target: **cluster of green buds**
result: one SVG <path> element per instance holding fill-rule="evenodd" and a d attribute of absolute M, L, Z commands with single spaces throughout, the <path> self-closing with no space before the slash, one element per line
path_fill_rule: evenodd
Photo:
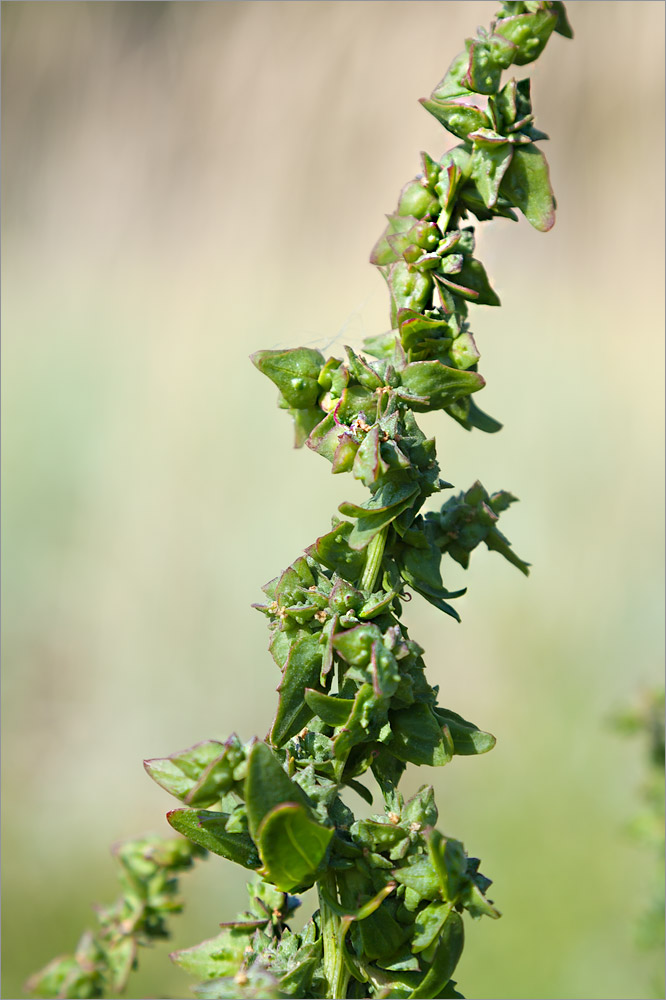
<path fill-rule="evenodd" d="M 516 499 L 504 491 L 488 494 L 479 482 L 434 510 L 422 510 L 428 498 L 452 486 L 440 478 L 434 441 L 419 429 L 415 414 L 441 409 L 468 430 L 498 431 L 500 424 L 480 410 L 471 397 L 486 384 L 477 369 L 480 356 L 468 323 L 468 304 L 500 305 L 475 251 L 474 228 L 463 224 L 467 217 L 516 219 L 516 208 L 540 231 L 554 222 L 554 202 L 545 159 L 535 143 L 547 137 L 534 127 L 528 80 L 510 80 L 501 88 L 502 71 L 535 60 L 553 31 L 571 36 L 562 2 L 505 2 L 490 29 L 469 40 L 429 99 L 421 102 L 461 143 L 437 161 L 423 153 L 421 174 L 404 188 L 371 257 L 389 284 L 391 331 L 366 339 L 363 355 L 347 347 L 344 361 L 310 348 L 259 351 L 252 361 L 279 389 L 279 403 L 294 419 L 295 441 L 326 457 L 335 474 L 350 472 L 371 494 L 363 503 L 343 502 L 330 528 L 264 590 L 271 654 L 280 672 L 277 712 L 265 741 L 210 740 L 169 757 L 145 762 L 148 773 L 183 805 L 168 814 L 170 825 L 197 847 L 229 859 L 255 873 L 250 909 L 211 940 L 172 957 L 201 981 L 195 991 L 199 997 L 405 998 L 459 997 L 452 977 L 463 947 L 463 914 L 499 916 L 486 892 L 490 884 L 459 841 L 439 833 L 432 788 L 426 785 L 407 802 L 397 786 L 408 764 L 444 766 L 456 755 L 476 755 L 492 749 L 494 737 L 439 703 L 439 691 L 426 680 L 422 648 L 410 638 L 402 620 L 402 604 L 416 593 L 458 620 L 452 601 L 465 592 L 448 590 L 441 574 L 445 554 L 466 568 L 472 551 L 482 542 L 526 573 L 527 567 L 497 528 L 498 517 Z M 383 798 L 383 813 L 358 821 L 341 795 L 350 789 L 372 804 L 371 774 Z M 288 925 L 301 893 L 316 885 L 320 907 L 300 932 Z"/>

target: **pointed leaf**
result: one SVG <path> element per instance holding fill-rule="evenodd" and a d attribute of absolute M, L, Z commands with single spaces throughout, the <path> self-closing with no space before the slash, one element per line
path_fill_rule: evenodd
<path fill-rule="evenodd" d="M 412 951 L 417 954 L 430 946 L 438 935 L 451 909 L 451 903 L 435 900 L 418 912 L 414 927 L 414 935 L 411 943 Z"/>
<path fill-rule="evenodd" d="M 499 35 L 516 46 L 516 50 L 512 57 L 512 61 L 517 65 L 525 65 L 535 60 L 541 53 L 558 21 L 558 13 L 546 8 L 538 11 L 524 13 L 498 20 L 495 27 L 495 34 Z"/>
<path fill-rule="evenodd" d="M 313 714 L 317 715 L 327 724 L 335 727 L 344 726 L 348 721 L 354 705 L 354 700 L 331 696 L 312 689 L 306 689 L 304 693 L 305 699 Z"/>
<path fill-rule="evenodd" d="M 259 850 L 268 873 L 266 877 L 284 892 L 290 892 L 313 883 L 317 871 L 324 858 L 335 829 L 323 826 L 310 818 L 303 806 L 293 803 L 286 803 L 275 807 L 264 817 L 258 831 Z"/>
<path fill-rule="evenodd" d="M 467 866 L 467 857 L 462 843 L 454 839 L 444 837 L 438 830 L 433 830 L 428 841 L 428 850 L 432 865 L 438 876 L 443 899 L 454 903 L 466 878 Z"/>
<path fill-rule="evenodd" d="M 489 208 L 494 207 L 497 201 L 501 182 L 511 161 L 513 153 L 513 146 L 506 142 L 493 146 L 476 144 L 472 156 L 472 169 L 471 174 L 482 197 L 485 205 Z"/>
<path fill-rule="evenodd" d="M 237 737 L 233 736 L 225 744 L 214 740 L 204 741 L 187 749 L 164 758 L 157 758 L 144 761 L 144 767 L 149 775 L 168 792 L 187 804 L 205 807 L 214 803 L 231 790 L 235 782 L 234 771 L 245 758 L 245 752 Z"/>
<path fill-rule="evenodd" d="M 392 733 L 391 738 L 387 745 L 391 752 L 401 760 L 419 765 L 443 766 L 449 762 L 453 754 L 453 745 L 447 730 L 443 728 L 429 706 L 423 703 L 416 703 L 408 708 L 390 712 L 389 717 Z"/>
<path fill-rule="evenodd" d="M 206 940 L 195 946 L 170 953 L 171 960 L 186 972 L 199 979 L 203 980 L 236 974 L 245 957 L 245 949 L 248 943 L 248 933 L 253 933 L 256 927 L 250 923 L 245 931 L 241 927 L 226 929 L 214 938 Z"/>
<path fill-rule="evenodd" d="M 309 799 L 299 786 L 288 777 L 272 750 L 264 743 L 259 742 L 253 747 L 249 757 L 248 774 L 245 785 L 245 797 L 249 827 L 252 836 L 256 839 L 258 829 L 265 815 L 276 806 L 286 802 L 297 802 L 309 808 Z"/>
<path fill-rule="evenodd" d="M 283 677 L 279 687 L 279 704 L 271 732 L 271 742 L 277 746 L 281 746 L 303 729 L 312 716 L 312 712 L 303 699 L 304 689 L 312 687 L 318 684 L 322 664 L 323 648 L 319 642 L 319 634 L 308 634 L 292 645 L 284 669 Z"/>
<path fill-rule="evenodd" d="M 487 752 L 495 746 L 496 740 L 492 734 L 482 731 L 476 726 L 450 710 L 437 707 L 434 711 L 441 723 L 447 726 L 452 737 L 455 755 L 473 755 Z"/>
<path fill-rule="evenodd" d="M 226 828 L 229 818 L 228 814 L 203 810 L 177 809 L 167 813 L 167 819 L 171 826 L 189 840 L 212 852 L 250 869 L 256 869 L 260 867 L 261 862 L 254 843 L 247 833 L 227 833 Z"/>
<path fill-rule="evenodd" d="M 289 405 L 298 408 L 309 408 L 316 404 L 321 389 L 317 380 L 326 360 L 319 351 L 308 348 L 297 348 L 285 351 L 267 350 L 256 352 L 251 359 L 257 368 L 274 382 Z"/>
<path fill-rule="evenodd" d="M 480 108 L 452 101 L 443 101 L 428 99 L 421 99 L 420 103 L 450 132 L 463 140 L 467 138 L 468 134 L 482 127 L 490 127 L 491 123 L 489 118 Z"/>
<path fill-rule="evenodd" d="M 348 543 L 348 538 L 352 530 L 352 524 L 348 522 L 340 522 L 332 531 L 320 537 L 306 550 L 309 555 L 323 565 L 332 570 L 349 582 L 355 582 L 362 575 L 365 563 L 365 553 L 351 548 Z"/>
<path fill-rule="evenodd" d="M 412 407 L 417 413 L 443 408 L 459 397 L 468 395 L 481 389 L 485 384 L 485 380 L 479 373 L 464 371 L 444 365 L 441 361 L 434 360 L 409 363 L 401 374 L 402 384 L 409 392 L 419 397 L 427 398 L 427 404 L 415 403 Z"/>
<path fill-rule="evenodd" d="M 455 910 L 451 910 L 441 930 L 435 954 L 429 969 L 420 984 L 410 995 L 409 1000 L 424 1000 L 438 996 L 445 987 L 450 979 L 461 956 L 464 944 L 464 928 L 462 918 Z"/>
<path fill-rule="evenodd" d="M 540 231 L 549 231 L 555 223 L 555 209 L 554 198 L 550 182 L 547 162 L 542 152 L 533 145 L 516 148 L 510 164 L 503 178 L 500 190 L 524 215 L 534 228 Z"/>

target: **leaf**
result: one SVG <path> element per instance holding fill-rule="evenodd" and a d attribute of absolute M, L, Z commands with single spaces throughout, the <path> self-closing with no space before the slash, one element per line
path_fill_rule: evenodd
<path fill-rule="evenodd" d="M 419 487 L 412 482 L 394 484 L 389 482 L 379 487 L 375 492 L 364 504 L 360 505 L 350 502 L 344 502 L 339 505 L 339 511 L 347 516 L 359 518 L 374 514 L 382 514 L 387 513 L 407 500 L 411 499 Z"/>
<path fill-rule="evenodd" d="M 424 859 L 392 871 L 392 877 L 401 884 L 414 891 L 419 897 L 431 900 L 439 899 L 440 885 L 436 872 L 428 860 Z"/>
<path fill-rule="evenodd" d="M 407 708 L 390 712 L 389 717 L 392 733 L 388 746 L 391 752 L 401 760 L 419 765 L 443 766 L 451 760 L 453 753 L 453 744 L 447 731 L 443 729 L 430 707 L 423 703 L 416 703 Z"/>
<path fill-rule="evenodd" d="M 496 92 L 499 85 L 502 69 L 487 41 L 476 39 L 470 43 L 468 70 L 464 80 L 469 89 L 479 94 L 489 95 Z"/>
<path fill-rule="evenodd" d="M 372 685 L 368 684 L 363 684 L 358 691 L 349 717 L 334 738 L 334 752 L 336 760 L 346 761 L 350 751 L 355 745 L 370 740 L 373 731 L 378 731 L 386 719 L 386 702 L 375 695 Z"/>
<path fill-rule="evenodd" d="M 507 142 L 495 146 L 485 145 L 475 145 L 471 162 L 471 175 L 484 202 L 488 208 L 494 207 L 497 201 L 501 182 L 511 161 L 513 152 L 513 146 Z"/>
<path fill-rule="evenodd" d="M 213 804 L 232 789 L 235 781 L 234 770 L 245 758 L 244 750 L 237 737 L 233 736 L 224 743 L 213 740 L 203 741 L 183 751 L 175 753 L 165 758 L 155 758 L 144 761 L 144 767 L 151 778 L 169 793 L 189 805 L 206 807 Z"/>
<path fill-rule="evenodd" d="M 495 433 L 502 428 L 502 424 L 482 411 L 471 397 L 463 397 L 444 409 L 451 416 L 467 430 L 478 429 L 488 433 Z"/>
<path fill-rule="evenodd" d="M 203 810 L 177 809 L 167 813 L 167 819 L 171 826 L 189 840 L 212 852 L 250 869 L 256 869 L 260 867 L 261 862 L 252 838 L 247 833 L 226 833 L 226 826 L 229 819 L 228 814 Z"/>
<path fill-rule="evenodd" d="M 389 468 L 387 464 L 382 457 L 380 445 L 380 432 L 378 424 L 374 424 L 357 450 L 353 464 L 353 476 L 362 482 L 366 487 L 371 488 L 385 476 Z"/>
<path fill-rule="evenodd" d="M 483 304 L 491 306 L 500 306 L 500 300 L 490 285 L 483 265 L 477 259 L 467 257 L 461 271 L 456 275 L 454 280 L 444 275 L 436 274 L 436 280 L 443 283 L 456 294 L 477 304 Z"/>
<path fill-rule="evenodd" d="M 451 903 L 435 900 L 418 912 L 414 926 L 414 935 L 411 942 L 412 952 L 417 953 L 429 947 L 438 935 L 451 909 Z"/>
<path fill-rule="evenodd" d="M 427 404 L 414 402 L 411 408 L 417 412 L 424 412 L 443 408 L 459 397 L 478 391 L 485 385 L 485 380 L 479 373 L 464 371 L 444 365 L 441 361 L 412 361 L 401 373 L 402 386 L 416 396 L 427 398 Z"/>
<path fill-rule="evenodd" d="M 259 742 L 253 747 L 249 757 L 248 773 L 245 785 L 245 798 L 250 832 L 256 841 L 258 829 L 265 815 L 276 806 L 286 802 L 299 803 L 309 809 L 309 799 L 298 785 L 288 777 L 275 755 L 267 744 Z"/>
<path fill-rule="evenodd" d="M 316 405 L 321 389 L 317 380 L 326 360 L 318 350 L 303 347 L 284 351 L 276 350 L 266 350 L 257 352 L 251 356 L 251 360 L 259 370 L 274 382 L 289 405 L 298 408 L 309 408 Z"/>
<path fill-rule="evenodd" d="M 305 700 L 313 713 L 318 716 L 327 724 L 335 727 L 344 726 L 347 722 L 351 713 L 354 703 L 353 699 L 346 699 L 325 694 L 313 689 L 306 689 L 304 693 Z"/>
<path fill-rule="evenodd" d="M 410 928 L 400 925 L 391 915 L 386 906 L 382 905 L 367 917 L 359 922 L 358 926 L 363 947 L 364 957 L 372 961 L 391 958 L 400 949 L 409 936 Z"/>
<path fill-rule="evenodd" d="M 417 219 L 422 219 L 429 215 L 438 211 L 438 204 L 437 200 L 420 179 L 416 179 L 407 183 L 400 193 L 397 212 L 402 216 L 411 216 Z"/>
<path fill-rule="evenodd" d="M 433 830 L 428 840 L 428 850 L 432 865 L 438 876 L 443 899 L 454 903 L 466 878 L 467 866 L 467 857 L 462 843 L 452 838 L 445 838 L 438 830 Z"/>
<path fill-rule="evenodd" d="M 248 943 L 248 933 L 253 932 L 257 926 L 250 922 L 244 931 L 241 927 L 227 928 L 215 937 L 204 941 L 192 947 L 172 952 L 169 956 L 174 963 L 191 975 L 203 980 L 235 974 L 243 963 L 245 949 Z"/>
<path fill-rule="evenodd" d="M 463 140 L 467 139 L 468 134 L 482 127 L 490 127 L 491 123 L 489 118 L 480 108 L 451 101 L 442 101 L 430 99 L 421 99 L 420 103 L 450 132 Z"/>
<path fill-rule="evenodd" d="M 436 996 L 444 989 L 451 977 L 461 956 L 464 944 L 464 928 L 462 918 L 455 910 L 451 910 L 441 930 L 435 954 L 430 967 L 419 985 L 410 995 L 409 1000 L 425 1000 Z"/>
<path fill-rule="evenodd" d="M 455 57 L 448 69 L 444 77 L 438 84 L 431 96 L 435 100 L 441 101 L 447 98 L 454 97 L 469 95 L 469 90 L 467 86 L 463 81 L 466 75 L 468 68 L 468 54 L 464 51 Z"/>
<path fill-rule="evenodd" d="M 350 832 L 354 841 L 373 850 L 384 851 L 396 845 L 408 836 L 408 832 L 403 826 L 387 821 L 382 821 L 371 819 L 357 821 L 352 825 Z"/>
<path fill-rule="evenodd" d="M 324 858 L 335 829 L 323 826 L 310 818 L 303 806 L 293 803 L 283 803 L 266 814 L 258 830 L 258 843 L 262 859 L 268 872 L 267 876 L 281 891 L 290 892 L 310 884 L 314 881 L 316 873 Z"/>
<path fill-rule="evenodd" d="M 487 752 L 495 746 L 496 740 L 492 734 L 484 732 L 474 725 L 450 710 L 437 707 L 433 710 L 441 723 L 447 726 L 452 737 L 455 755 L 473 755 Z"/>
<path fill-rule="evenodd" d="M 283 677 L 278 689 L 279 695 L 279 704 L 271 732 L 271 742 L 277 746 L 281 746 L 303 729 L 312 716 L 311 710 L 303 698 L 305 688 L 311 688 L 318 684 L 322 662 L 323 649 L 319 642 L 319 633 L 308 634 L 292 645 L 284 669 Z"/>
<path fill-rule="evenodd" d="M 405 261 L 399 260 L 388 267 L 386 278 L 391 296 L 391 322 L 394 327 L 396 323 L 398 312 L 404 308 L 420 311 L 426 307 L 431 299 L 433 288 L 432 277 L 427 273 L 411 270 Z"/>
<path fill-rule="evenodd" d="M 365 553 L 352 548 L 348 545 L 348 538 L 354 526 L 348 522 L 340 522 L 332 531 L 320 537 L 306 550 L 307 554 L 324 566 L 334 571 L 345 580 L 353 583 L 362 575 L 365 563 Z"/>
<path fill-rule="evenodd" d="M 525 65 L 535 60 L 541 53 L 558 21 L 558 14 L 548 9 L 542 9 L 537 11 L 519 14 L 511 17 L 498 20 L 495 27 L 495 34 L 499 35 L 516 46 L 516 50 L 511 60 L 517 65 Z"/>
<path fill-rule="evenodd" d="M 551 229 L 555 221 L 555 209 L 554 198 L 550 182 L 547 162 L 542 152 L 533 145 L 515 148 L 513 157 L 501 183 L 500 190 L 524 215 L 533 227 L 544 232 Z"/>
<path fill-rule="evenodd" d="M 498 919 L 501 915 L 499 911 L 486 897 L 480 888 L 473 879 L 470 879 L 464 887 L 459 897 L 460 901 L 466 910 L 474 917 L 488 916 L 494 919 Z"/>
<path fill-rule="evenodd" d="M 360 550 L 366 548 L 369 543 L 384 527 L 392 522 L 404 510 L 411 506 L 419 491 L 418 484 L 410 481 L 406 483 L 395 483 L 389 482 L 382 484 L 365 504 L 359 505 L 348 502 L 341 503 L 338 509 L 341 513 L 358 519 L 347 539 L 351 548 Z"/>

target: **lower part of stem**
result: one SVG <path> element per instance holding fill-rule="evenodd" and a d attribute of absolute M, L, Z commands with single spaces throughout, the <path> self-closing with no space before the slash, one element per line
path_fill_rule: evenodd
<path fill-rule="evenodd" d="M 345 963 L 343 954 L 344 944 L 344 932 L 341 918 L 333 912 L 319 893 L 320 914 L 324 953 L 323 958 L 324 973 L 328 986 L 327 996 L 333 1000 L 345 1000 L 350 976 Z M 332 900 L 337 900 L 337 890 L 334 873 L 329 872 L 322 881 L 322 886 Z"/>
<path fill-rule="evenodd" d="M 373 592 L 381 565 L 389 526 L 387 525 L 376 535 L 372 539 L 367 548 L 366 562 L 361 581 L 361 589 L 371 593 Z"/>

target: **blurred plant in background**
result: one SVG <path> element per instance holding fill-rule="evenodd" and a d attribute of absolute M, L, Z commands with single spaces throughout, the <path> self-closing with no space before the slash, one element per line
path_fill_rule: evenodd
<path fill-rule="evenodd" d="M 638 738 L 641 743 L 647 772 L 641 786 L 641 793 L 645 806 L 644 810 L 634 819 L 629 828 L 636 840 L 650 849 L 654 859 L 654 881 L 651 900 L 639 919 L 637 939 L 642 948 L 654 954 L 654 997 L 662 997 L 665 989 L 663 960 L 665 936 L 664 891 L 665 872 L 664 868 L 665 842 L 665 698 L 663 689 L 645 693 L 639 705 L 616 716 L 614 721 L 618 730 L 628 736 Z"/>

